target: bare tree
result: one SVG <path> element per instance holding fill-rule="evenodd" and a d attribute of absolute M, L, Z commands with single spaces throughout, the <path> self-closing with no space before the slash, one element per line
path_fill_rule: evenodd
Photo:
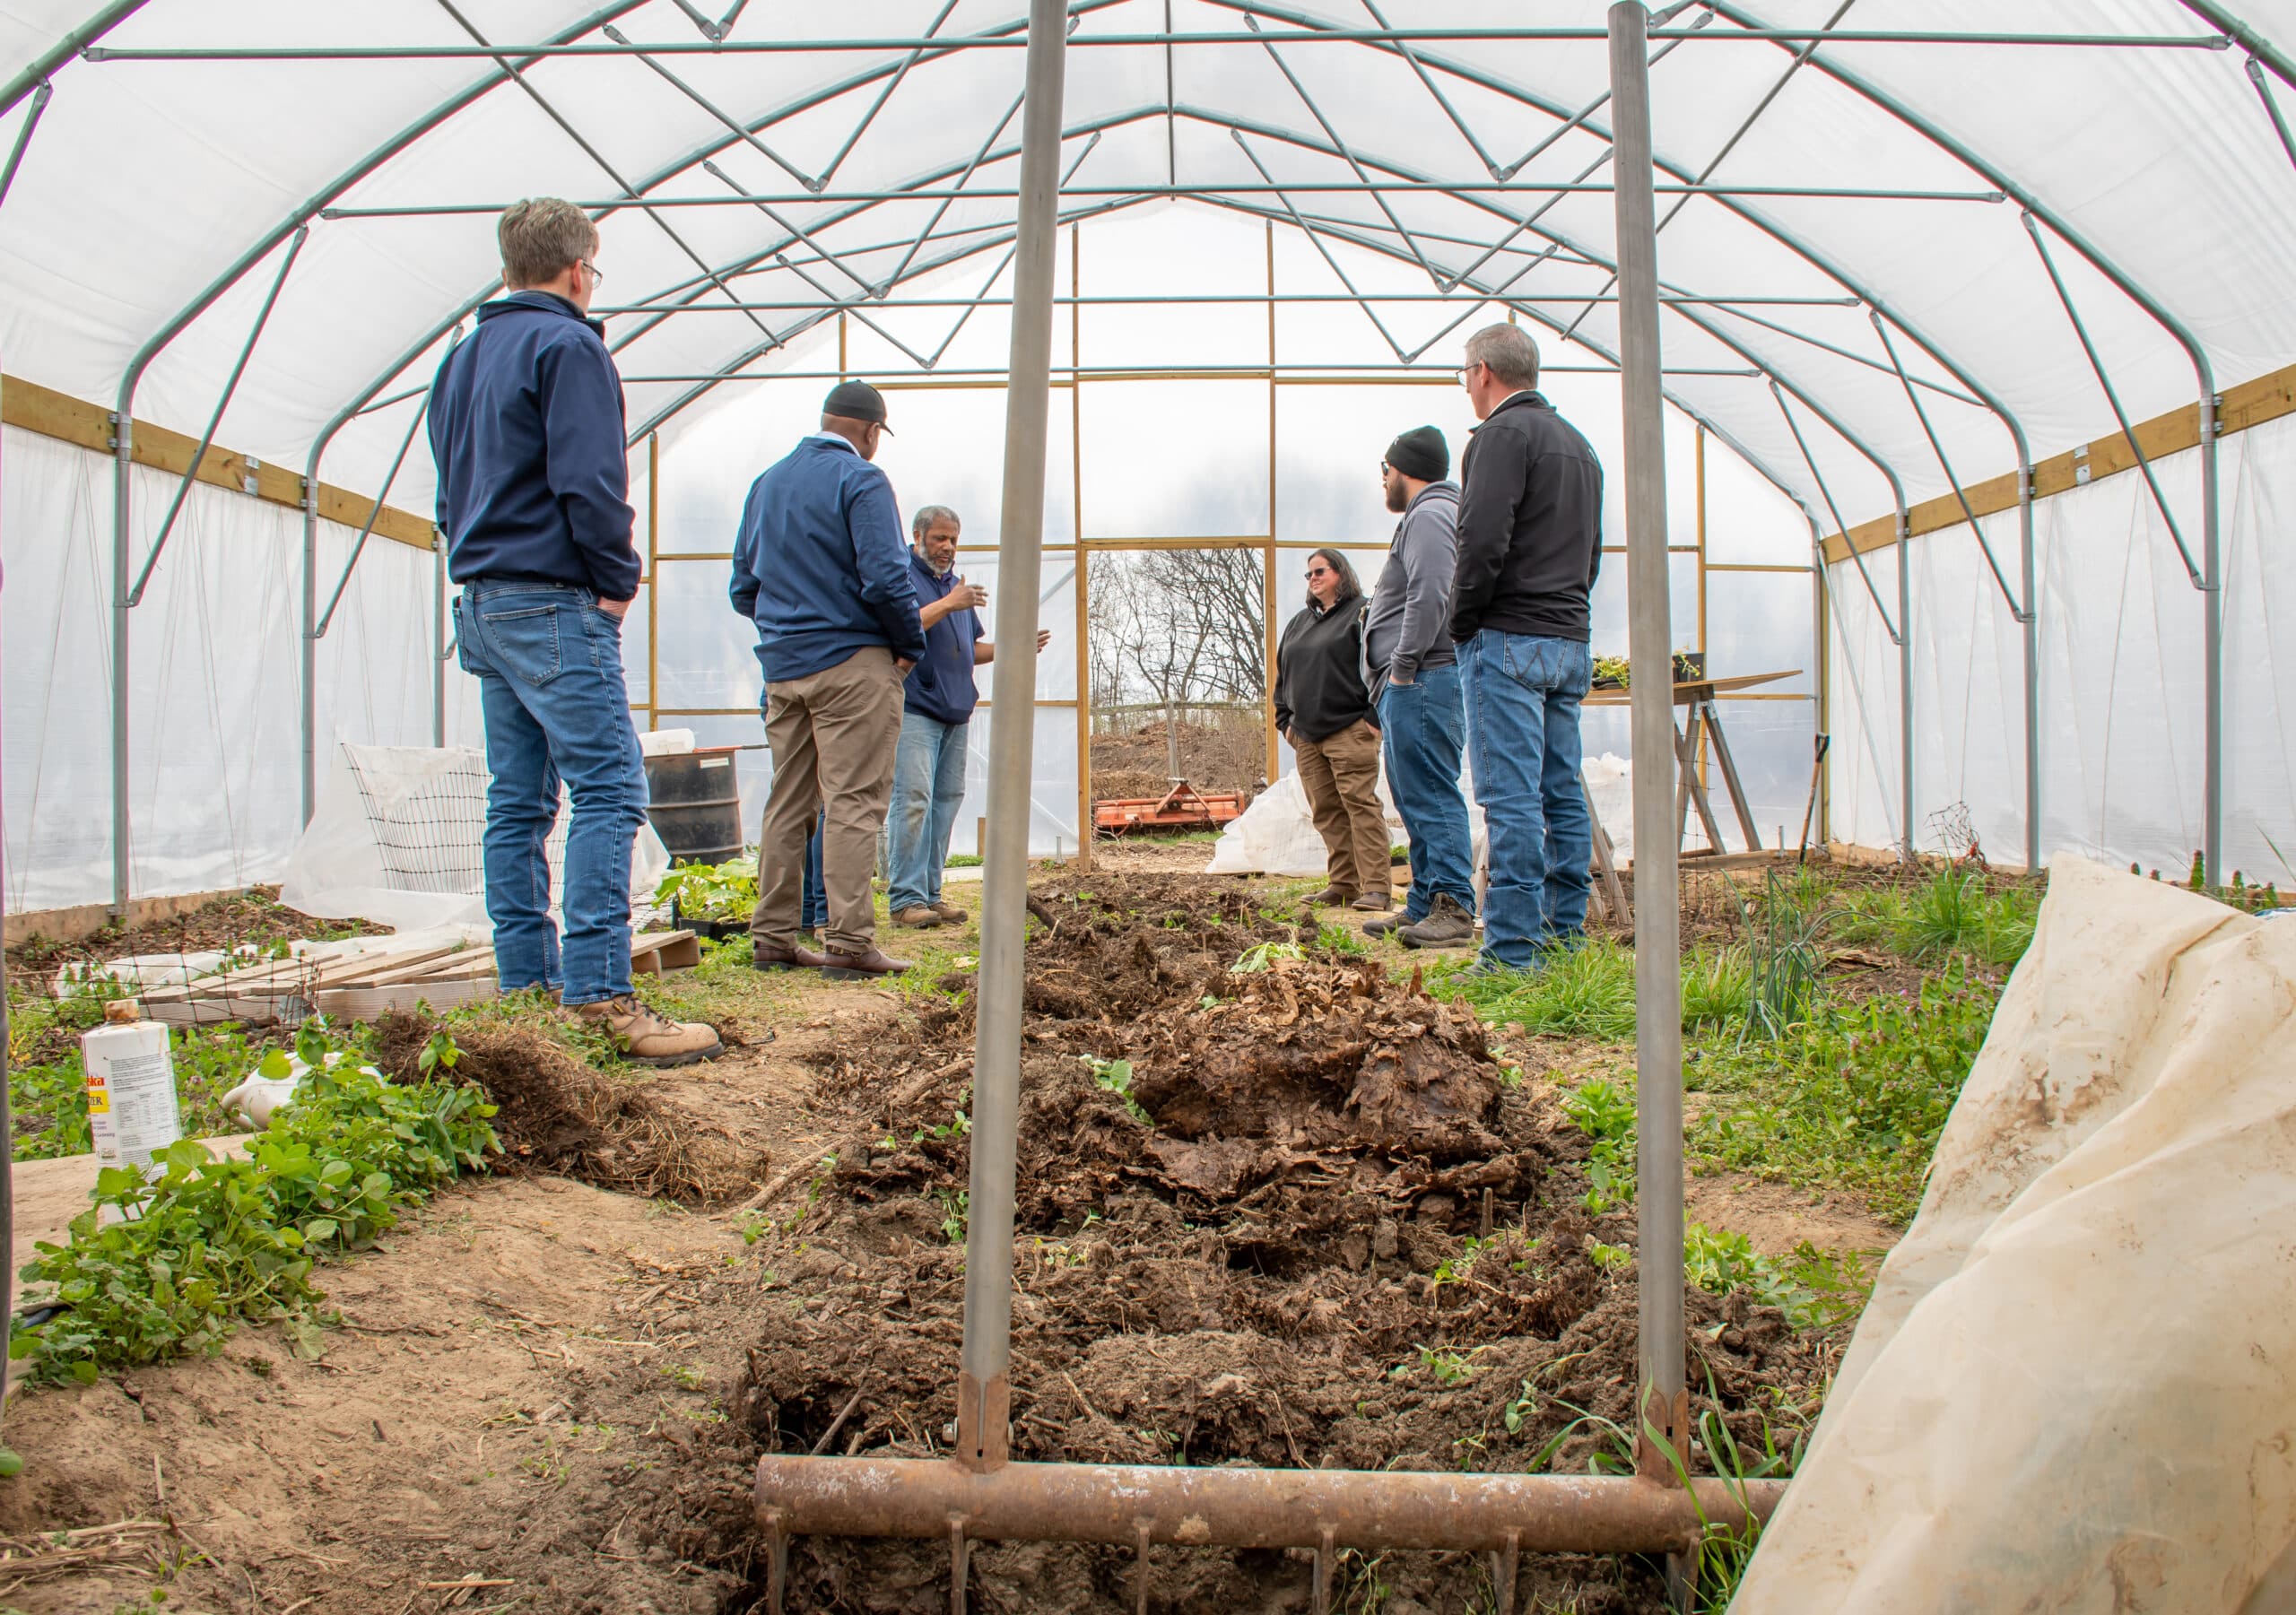
<path fill-rule="evenodd" d="M 1114 706 L 1130 696 L 1170 707 L 1191 702 L 1257 702 L 1266 690 L 1262 562 L 1257 552 L 1239 549 L 1158 550 L 1109 558 L 1091 574 L 1090 616 L 1095 705 Z"/>

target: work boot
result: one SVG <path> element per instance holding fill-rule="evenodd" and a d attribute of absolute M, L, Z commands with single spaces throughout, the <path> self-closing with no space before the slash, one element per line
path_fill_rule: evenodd
<path fill-rule="evenodd" d="M 1413 949 L 1440 949 L 1471 945 L 1475 938 L 1473 917 L 1449 893 L 1437 893 L 1426 917 L 1417 924 L 1400 928 L 1397 934 L 1404 946 Z"/>
<path fill-rule="evenodd" d="M 717 1032 L 706 1024 L 673 1022 L 653 1011 L 633 994 L 578 1005 L 575 1013 L 587 1024 L 602 1029 L 628 1061 L 654 1067 L 674 1067 L 715 1058 L 725 1051 Z"/>
<path fill-rule="evenodd" d="M 904 972 L 912 968 L 912 962 L 888 956 L 873 944 L 861 952 L 847 952 L 832 946 L 825 952 L 822 974 L 831 979 L 847 980 L 867 979 Z"/>
<path fill-rule="evenodd" d="M 1357 894 L 1339 889 L 1335 886 L 1327 886 L 1306 900 L 1312 907 L 1336 907 L 1346 906 L 1353 901 Z"/>
<path fill-rule="evenodd" d="M 761 970 L 776 971 L 796 968 L 819 968 L 826 963 L 825 957 L 807 945 L 812 939 L 801 933 L 798 942 L 789 948 L 761 943 L 753 944 L 751 962 L 753 968 Z"/>
<path fill-rule="evenodd" d="M 953 925 L 961 925 L 969 922 L 970 916 L 967 911 L 959 906 L 944 900 L 937 900 L 929 906 L 947 923 Z"/>
<path fill-rule="evenodd" d="M 1417 924 L 1401 911 L 1390 911 L 1365 923 L 1363 929 L 1365 935 L 1372 937 L 1383 936 L 1398 930 L 1405 925 Z"/>
<path fill-rule="evenodd" d="M 1393 907 L 1392 896 L 1387 892 L 1374 891 L 1366 891 L 1353 899 L 1348 906 L 1352 910 L 1377 914 L 1385 914 Z"/>
<path fill-rule="evenodd" d="M 944 923 L 944 917 L 935 907 L 924 905 L 915 905 L 899 910 L 891 916 L 894 922 L 907 927 L 920 929 L 936 927 Z"/>

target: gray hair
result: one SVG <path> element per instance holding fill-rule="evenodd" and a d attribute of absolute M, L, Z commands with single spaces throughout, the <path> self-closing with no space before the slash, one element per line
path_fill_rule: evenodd
<path fill-rule="evenodd" d="M 920 543 L 927 532 L 936 522 L 944 521 L 961 531 L 961 523 L 954 511 L 946 507 L 935 504 L 924 506 L 914 513 L 912 520 L 912 538 Z"/>
<path fill-rule="evenodd" d="M 1519 390 L 1536 387 L 1539 372 L 1539 351 L 1533 337 L 1518 325 L 1493 324 L 1475 332 L 1465 343 L 1466 361 L 1483 363 L 1502 384 Z"/>
<path fill-rule="evenodd" d="M 505 285 L 513 290 L 544 284 L 596 252 L 599 239 L 596 226 L 581 208 L 570 202 L 556 198 L 523 199 L 504 211 L 498 228 Z"/>

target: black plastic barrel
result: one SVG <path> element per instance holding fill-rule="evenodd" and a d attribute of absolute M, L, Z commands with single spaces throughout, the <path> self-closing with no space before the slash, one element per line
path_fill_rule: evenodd
<path fill-rule="evenodd" d="M 644 763 L 649 791 L 648 819 L 671 855 L 672 866 L 718 864 L 739 855 L 745 847 L 734 747 L 723 747 L 647 758 Z"/>

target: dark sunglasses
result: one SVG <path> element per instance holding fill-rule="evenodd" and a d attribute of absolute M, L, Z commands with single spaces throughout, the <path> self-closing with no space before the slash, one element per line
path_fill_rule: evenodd
<path fill-rule="evenodd" d="M 1321 577 L 1334 575 L 1333 569 L 1327 567 L 1318 565 L 1309 569 L 1305 576 L 1310 580 Z"/>

